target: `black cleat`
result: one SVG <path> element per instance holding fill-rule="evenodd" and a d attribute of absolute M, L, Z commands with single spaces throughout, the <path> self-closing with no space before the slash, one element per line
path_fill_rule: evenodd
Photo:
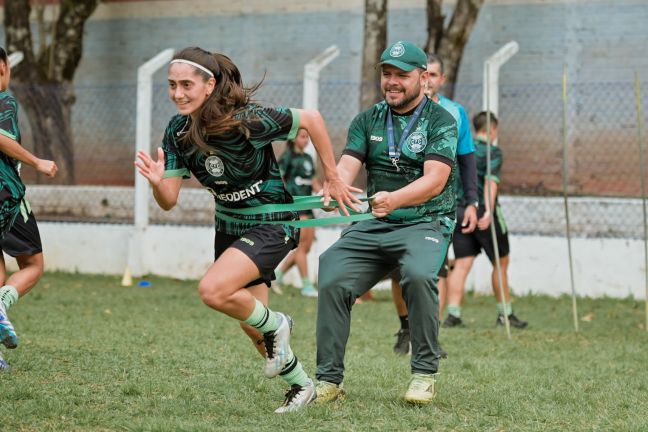
<path fill-rule="evenodd" d="M 397 340 L 393 348 L 394 353 L 401 355 L 408 355 L 411 350 L 410 329 L 401 329 L 394 335 L 397 336 Z"/>
<path fill-rule="evenodd" d="M 447 359 L 448 357 L 448 353 L 442 348 L 440 344 L 439 345 L 439 354 L 441 359 Z"/>
<path fill-rule="evenodd" d="M 528 322 L 518 319 L 514 314 L 510 314 L 508 317 L 509 323 L 512 327 L 520 329 L 526 328 L 528 326 Z M 503 314 L 499 314 L 496 321 L 496 325 L 501 326 L 505 326 L 505 321 L 504 316 Z"/>
<path fill-rule="evenodd" d="M 446 328 L 450 328 L 454 327 L 463 326 L 463 322 L 462 319 L 451 314 L 448 314 L 444 322 L 443 323 L 443 327 Z"/>

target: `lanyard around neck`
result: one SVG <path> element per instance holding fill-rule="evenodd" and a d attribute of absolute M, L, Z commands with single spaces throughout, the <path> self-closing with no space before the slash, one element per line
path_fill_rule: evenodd
<path fill-rule="evenodd" d="M 398 165 L 402 147 L 408 136 L 411 129 L 418 119 L 423 109 L 427 102 L 428 98 L 424 97 L 412 115 L 405 129 L 403 129 L 402 134 L 399 141 L 398 146 L 395 146 L 394 130 L 391 109 L 388 109 L 387 118 L 387 135 L 389 156 L 393 165 L 397 171 L 401 171 Z"/>

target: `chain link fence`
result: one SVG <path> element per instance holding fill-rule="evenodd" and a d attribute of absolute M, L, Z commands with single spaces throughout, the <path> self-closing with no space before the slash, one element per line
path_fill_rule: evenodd
<path fill-rule="evenodd" d="M 640 159 L 634 83 L 589 83 L 570 85 L 567 94 L 567 150 L 568 188 L 573 235 L 579 236 L 638 238 L 643 237 L 643 220 L 640 181 Z M 40 220 L 133 223 L 134 154 L 136 121 L 136 86 L 77 87 L 72 119 L 77 188 L 48 185 L 47 179 L 37 186 L 33 170 L 25 168 L 22 174 L 28 186 L 28 197 Z M 564 206 L 562 197 L 563 135 L 563 92 L 561 82 L 555 84 L 505 85 L 500 86 L 499 113 L 499 145 L 504 154 L 501 190 L 504 213 L 511 232 L 525 234 L 564 235 Z M 338 156 L 344 147 L 347 127 L 358 111 L 359 82 L 325 81 L 320 84 L 319 104 Z M 169 212 L 160 211 L 151 198 L 151 218 L 154 223 L 213 224 L 213 200 L 193 179 L 182 191 L 178 207 Z M 254 98 L 261 104 L 300 107 L 302 98 L 302 82 L 266 81 Z M 161 141 L 165 126 L 176 110 L 168 100 L 165 85 L 155 86 L 152 119 L 152 143 L 155 148 Z M 482 108 L 482 86 L 458 85 L 453 98 L 464 105 L 470 118 Z M 20 123 L 24 146 L 31 150 L 31 130 L 23 111 Z M 284 147 L 279 143 L 276 148 L 280 153 Z"/>

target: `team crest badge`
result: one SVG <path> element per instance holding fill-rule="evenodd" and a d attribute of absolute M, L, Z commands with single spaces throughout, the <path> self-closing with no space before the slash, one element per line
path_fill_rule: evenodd
<path fill-rule="evenodd" d="M 391 49 L 389 53 L 391 57 L 398 57 L 402 56 L 405 52 L 405 48 L 402 43 L 398 42 Z"/>
<path fill-rule="evenodd" d="M 215 177 L 221 177 L 224 173 L 224 165 L 222 161 L 218 156 L 213 155 L 206 158 L 205 163 L 205 168 L 209 174 Z"/>
<path fill-rule="evenodd" d="M 427 144 L 427 140 L 424 134 L 420 132 L 415 132 L 410 134 L 407 140 L 407 148 L 413 153 L 419 153 L 424 150 Z"/>

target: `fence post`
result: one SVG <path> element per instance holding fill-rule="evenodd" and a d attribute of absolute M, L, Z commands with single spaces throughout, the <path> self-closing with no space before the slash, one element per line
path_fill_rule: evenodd
<path fill-rule="evenodd" d="M 136 150 L 150 153 L 151 149 L 152 86 L 152 77 L 155 72 L 170 61 L 173 55 L 173 49 L 169 48 L 156 55 L 138 68 L 137 83 L 137 108 L 136 131 Z M 149 186 L 148 181 L 135 170 L 134 217 L 134 232 L 129 244 L 128 265 L 134 275 L 146 274 L 148 270 L 144 264 L 142 246 L 146 229 L 149 223 L 149 213 L 148 208 Z"/>
<path fill-rule="evenodd" d="M 22 51 L 18 51 L 11 53 L 8 57 L 8 59 L 10 67 L 14 67 L 20 63 L 24 58 L 24 55 Z"/>
<path fill-rule="evenodd" d="M 492 112 L 496 116 L 498 116 L 499 74 L 499 70 L 503 64 L 507 62 L 510 58 L 518 52 L 519 46 L 516 41 L 511 41 L 502 47 L 484 62 L 483 81 L 483 110 Z"/>
<path fill-rule="evenodd" d="M 320 71 L 339 55 L 340 51 L 336 45 L 332 45 L 312 59 L 304 66 L 303 95 L 302 107 L 305 109 L 318 109 L 319 81 L 319 75 Z M 316 163 L 317 157 L 314 147 L 309 143 L 305 151 L 313 157 L 314 162 Z"/>

